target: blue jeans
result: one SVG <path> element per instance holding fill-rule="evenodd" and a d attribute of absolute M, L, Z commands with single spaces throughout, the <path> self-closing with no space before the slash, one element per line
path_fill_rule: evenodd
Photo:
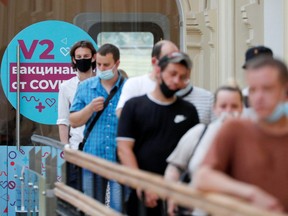
<path fill-rule="evenodd" d="M 83 190 L 85 194 L 91 197 L 95 197 L 97 200 L 102 201 L 101 197 L 106 197 L 107 195 L 107 185 L 105 185 L 104 190 L 103 192 L 102 183 L 102 179 L 101 177 L 97 175 L 95 181 L 96 179 L 96 187 L 94 193 L 93 190 L 93 173 L 87 170 L 83 169 Z M 110 193 L 109 206 L 116 211 L 120 212 L 122 211 L 121 194 L 121 186 L 120 184 L 113 180 L 109 180 L 108 182 L 110 187 Z"/>

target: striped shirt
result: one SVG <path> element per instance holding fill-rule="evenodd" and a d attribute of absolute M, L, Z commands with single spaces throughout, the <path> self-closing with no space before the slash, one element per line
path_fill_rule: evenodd
<path fill-rule="evenodd" d="M 181 92 L 177 92 L 177 95 L 182 96 L 183 99 L 191 103 L 196 107 L 200 121 L 200 123 L 207 124 L 211 123 L 215 118 L 215 117 L 213 113 L 213 108 L 214 98 L 213 94 L 209 91 L 202 88 L 197 87 L 193 86 L 193 88 L 191 92 L 187 94 L 183 91 L 182 90 L 180 95 L 179 93 Z M 185 89 L 186 92 L 190 92 L 188 91 Z"/>

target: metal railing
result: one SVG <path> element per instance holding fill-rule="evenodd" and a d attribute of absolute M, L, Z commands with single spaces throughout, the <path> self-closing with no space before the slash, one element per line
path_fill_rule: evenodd
<path fill-rule="evenodd" d="M 113 179 L 124 185 L 137 189 L 152 191 L 158 195 L 162 200 L 172 199 L 177 204 L 189 208 L 199 208 L 204 210 L 214 216 L 227 215 L 231 216 L 235 215 L 240 216 L 240 215 L 251 216 L 279 216 L 284 214 L 273 213 L 255 207 L 248 204 L 243 201 L 224 195 L 213 193 L 204 193 L 196 190 L 186 184 L 178 183 L 173 183 L 164 180 L 162 176 L 139 170 L 132 169 L 121 165 L 110 162 L 76 150 L 65 148 L 64 150 L 65 160 L 91 171 L 107 179 Z"/>
<path fill-rule="evenodd" d="M 47 146 L 59 149 L 63 151 L 65 162 L 63 165 L 62 173 L 63 177 L 60 183 L 55 176 L 56 171 L 52 172 L 46 169 L 46 208 L 51 210 L 50 213 L 47 209 L 46 215 L 67 215 L 71 216 L 76 215 L 113 215 L 118 216 L 122 214 L 107 207 L 103 200 L 100 202 L 65 184 L 67 179 L 66 172 L 69 177 L 69 170 L 77 166 L 88 170 L 108 180 L 112 179 L 123 185 L 127 186 L 131 188 L 151 191 L 155 193 L 164 201 L 171 198 L 177 205 L 189 208 L 199 208 L 214 216 L 232 215 L 242 216 L 240 215 L 251 216 L 282 216 L 286 214 L 272 213 L 252 206 L 241 200 L 236 199 L 226 195 L 222 195 L 214 193 L 204 193 L 196 190 L 186 184 L 180 183 L 174 183 L 164 180 L 162 176 L 139 170 L 133 169 L 95 157 L 95 156 L 76 150 L 71 149 L 67 146 L 65 146 L 59 142 L 49 138 L 33 135 L 32 141 Z M 51 153 L 51 158 L 47 161 L 50 165 L 51 169 L 56 169 L 55 159 Z M 142 211 L 141 215 L 146 215 Z M 53 176 L 48 177 L 49 174 Z M 34 167 L 36 171 L 38 169 Z M 82 177 L 82 175 L 77 178 Z"/>

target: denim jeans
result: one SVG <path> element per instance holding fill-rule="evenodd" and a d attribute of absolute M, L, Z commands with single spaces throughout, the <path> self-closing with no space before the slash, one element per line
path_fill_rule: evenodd
<path fill-rule="evenodd" d="M 101 197 L 106 197 L 107 195 L 107 185 L 105 185 L 104 190 L 104 192 L 102 188 L 102 179 L 100 176 L 96 175 L 96 185 L 94 193 L 93 190 L 93 173 L 87 170 L 83 169 L 83 190 L 85 194 L 91 197 L 95 197 L 98 201 L 102 201 L 104 204 L 106 199 L 102 200 Z M 110 188 L 110 193 L 109 206 L 116 211 L 120 212 L 122 211 L 121 194 L 121 185 L 115 181 L 114 180 L 110 180 L 108 181 Z"/>

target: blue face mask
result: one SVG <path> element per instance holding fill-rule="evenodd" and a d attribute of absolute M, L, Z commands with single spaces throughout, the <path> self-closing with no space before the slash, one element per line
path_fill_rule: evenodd
<path fill-rule="evenodd" d="M 114 73 L 113 70 L 114 66 L 113 65 L 112 69 L 110 69 L 102 71 L 101 70 L 97 68 L 97 75 L 98 75 L 100 79 L 105 80 L 109 80 L 113 78 L 114 77 Z"/>
<path fill-rule="evenodd" d="M 287 116 L 288 118 L 288 102 L 284 103 L 282 103 L 278 104 L 276 108 L 274 110 L 272 114 L 266 118 L 266 121 L 271 123 L 276 122 L 284 116 Z"/>

